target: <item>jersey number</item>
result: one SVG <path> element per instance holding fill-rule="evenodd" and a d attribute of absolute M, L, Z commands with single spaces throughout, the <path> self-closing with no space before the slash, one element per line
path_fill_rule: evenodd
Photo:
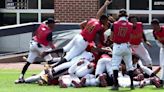
<path fill-rule="evenodd" d="M 90 33 L 91 32 L 94 30 L 95 26 L 87 25 L 86 27 L 86 31 L 87 29 Z"/>
<path fill-rule="evenodd" d="M 127 36 L 126 35 L 126 33 L 128 29 L 127 27 L 120 27 L 119 29 L 118 36 L 123 37 Z"/>

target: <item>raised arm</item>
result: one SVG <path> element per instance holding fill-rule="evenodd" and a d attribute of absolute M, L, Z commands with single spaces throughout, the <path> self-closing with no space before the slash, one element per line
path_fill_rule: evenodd
<path fill-rule="evenodd" d="M 99 19 L 101 15 L 103 15 L 104 12 L 107 7 L 112 1 L 113 0 L 106 0 L 104 4 L 99 10 L 97 13 L 96 18 L 97 19 Z"/>
<path fill-rule="evenodd" d="M 82 29 L 82 31 L 85 27 L 87 23 L 87 20 L 86 20 L 80 23 L 80 29 Z"/>

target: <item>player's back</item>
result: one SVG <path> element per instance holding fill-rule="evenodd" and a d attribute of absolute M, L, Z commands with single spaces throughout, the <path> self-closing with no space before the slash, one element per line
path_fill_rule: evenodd
<path fill-rule="evenodd" d="M 87 23 L 85 27 L 82 31 L 81 34 L 84 38 L 86 40 L 89 42 L 92 42 L 94 40 L 97 33 L 97 32 L 101 32 L 99 31 L 103 30 L 102 24 L 98 21 L 100 20 L 95 19 L 91 18 L 93 19 L 90 19 Z"/>
<path fill-rule="evenodd" d="M 115 22 L 114 23 L 114 31 L 113 42 L 116 43 L 120 43 L 118 44 L 122 43 L 126 43 L 129 42 L 132 29 L 132 24 L 127 21 L 117 21 Z"/>

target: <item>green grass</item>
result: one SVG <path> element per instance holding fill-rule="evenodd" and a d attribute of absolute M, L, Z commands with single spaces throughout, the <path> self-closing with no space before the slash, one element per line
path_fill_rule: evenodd
<path fill-rule="evenodd" d="M 20 70 L 4 70 L 0 69 L 0 92 L 112 92 L 110 89 L 109 91 L 110 87 L 103 88 L 95 87 L 77 88 L 79 89 L 75 88 L 60 88 L 57 86 L 40 86 L 36 84 L 14 84 L 14 79 L 15 81 L 18 77 L 20 73 Z M 130 88 L 120 88 L 119 92 L 156 92 L 154 91 L 159 92 L 164 92 L 164 89 L 157 89 L 153 86 L 148 86 L 142 89 L 136 88 L 136 89 L 131 91 L 131 90 L 128 89 Z M 26 75 L 27 76 L 29 76 L 35 73 L 41 72 L 38 70 L 31 70 L 33 71 L 28 71 Z"/>

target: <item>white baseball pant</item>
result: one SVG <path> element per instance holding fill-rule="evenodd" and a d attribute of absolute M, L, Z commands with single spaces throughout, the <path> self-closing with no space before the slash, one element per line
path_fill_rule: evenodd
<path fill-rule="evenodd" d="M 119 74 L 118 81 L 119 82 L 119 86 L 124 87 L 130 87 L 131 84 L 130 77 L 127 75 L 122 76 L 120 72 Z M 141 82 L 142 81 L 133 81 L 134 86 L 140 86 Z M 146 79 L 142 80 L 145 82 L 145 85 L 149 85 L 150 83 L 150 79 Z"/>
<path fill-rule="evenodd" d="M 89 63 L 90 65 L 90 61 L 89 61 L 85 59 L 83 61 L 85 62 L 79 66 L 77 64 L 78 62 L 74 64 L 68 69 L 68 73 L 70 74 L 74 74 L 79 77 L 83 77 L 88 74 L 92 73 L 94 69 L 94 67 L 93 67 L 89 69 L 88 68 Z"/>
<path fill-rule="evenodd" d="M 87 86 L 99 86 L 100 83 L 99 78 L 100 77 L 96 78 L 95 75 L 91 74 L 87 74 L 87 75 L 83 77 L 86 78 L 86 81 L 84 85 Z"/>
<path fill-rule="evenodd" d="M 161 69 L 161 74 L 160 79 L 164 81 L 164 45 L 157 40 L 156 41 L 157 44 L 160 48 L 160 57 L 159 55 Z"/>
<path fill-rule="evenodd" d="M 143 71 L 150 76 L 153 72 L 152 70 L 142 64 L 142 63 L 139 59 L 138 64 Z"/>
<path fill-rule="evenodd" d="M 59 80 L 62 80 L 65 85 L 66 83 L 67 87 L 69 87 L 73 86 L 74 88 L 74 84 L 72 82 L 73 80 L 77 82 L 78 84 L 80 81 L 80 80 L 77 76 L 73 75 L 64 75 L 62 76 L 61 77 L 60 75 Z"/>
<path fill-rule="evenodd" d="M 40 47 L 38 47 L 38 42 L 37 42 L 33 40 L 31 40 L 30 43 L 30 48 L 27 60 L 27 62 L 31 63 L 35 62 L 35 58 L 40 56 L 41 53 L 47 50 L 52 49 L 50 47 L 39 44 L 42 46 Z M 47 61 L 48 61 L 52 60 L 52 56 L 49 54 L 43 58 Z"/>
<path fill-rule="evenodd" d="M 83 52 L 78 56 L 74 57 L 72 60 L 57 66 L 53 68 L 55 72 L 57 72 L 64 69 L 69 68 L 74 64 L 77 62 L 78 62 L 82 59 L 84 58 L 90 61 L 94 60 L 93 54 L 90 52 L 85 51 Z"/>
<path fill-rule="evenodd" d="M 113 45 L 113 49 L 112 56 L 113 54 L 112 59 L 112 66 L 113 70 L 119 70 L 119 66 L 122 60 L 123 59 L 125 63 L 127 71 L 132 70 L 133 70 L 132 59 L 131 51 L 130 47 L 128 43 L 124 43 L 120 44 L 114 43 Z"/>
<path fill-rule="evenodd" d="M 162 70 L 161 73 L 161 80 L 163 80 L 164 82 L 164 48 L 160 48 L 160 65 Z"/>
<path fill-rule="evenodd" d="M 131 45 L 132 50 L 133 48 L 134 54 L 135 54 L 139 56 L 141 60 L 145 62 L 147 66 L 153 65 L 152 64 L 152 60 L 147 50 L 144 46 L 143 43 L 138 44 L 140 45 Z"/>
<path fill-rule="evenodd" d="M 44 71 L 40 71 L 42 72 L 38 74 L 27 78 L 25 80 L 26 83 L 33 83 L 38 81 L 39 79 L 40 81 L 40 76 L 41 76 L 46 73 Z"/>
<path fill-rule="evenodd" d="M 112 59 L 110 58 L 100 58 L 98 61 L 96 68 L 95 74 L 96 76 L 102 74 L 103 74 L 106 70 L 109 76 L 113 74 L 112 65 Z"/>
<path fill-rule="evenodd" d="M 65 57 L 64 58 L 68 61 L 77 56 L 84 51 L 85 51 L 86 47 L 87 49 L 88 43 L 88 42 L 84 40 L 85 39 L 81 36 L 83 35 L 77 34 L 64 48 L 63 46 L 64 52 L 67 52 Z"/>

